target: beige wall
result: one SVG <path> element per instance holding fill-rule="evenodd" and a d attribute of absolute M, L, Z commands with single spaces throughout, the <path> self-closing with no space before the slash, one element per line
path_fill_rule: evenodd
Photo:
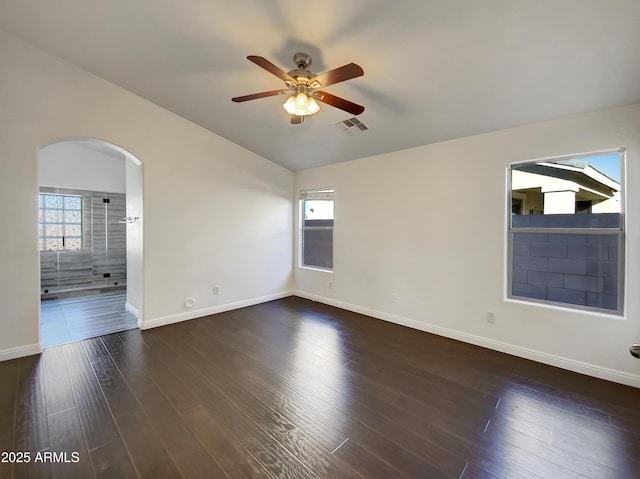
<path fill-rule="evenodd" d="M 296 288 L 300 294 L 374 316 L 593 375 L 640 386 L 640 362 L 629 355 L 629 345 L 640 340 L 640 264 L 640 223 L 637 210 L 640 203 L 640 105 L 607 110 L 431 145 L 295 173 L 297 189 L 335 186 L 334 273 L 295 268 Z M 603 150 L 627 146 L 627 232 L 625 313 L 624 318 L 505 299 L 507 258 L 505 225 L 507 216 L 506 167 L 509 162 Z M 486 323 L 487 311 L 496 312 L 496 325 Z M 477 196 L 478 184 L 483 185 L 483 195 Z"/>
<path fill-rule="evenodd" d="M 0 220 L 11 228 L 0 228 L 0 300 L 3 310 L 0 320 L 0 360 L 35 352 L 39 349 L 39 277 L 37 235 L 38 149 L 54 140 L 69 137 L 99 138 L 120 146 L 142 161 L 144 173 L 144 225 L 143 292 L 144 322 L 151 325 L 175 321 L 287 294 L 291 287 L 292 225 L 292 195 L 293 173 L 120 88 L 12 37 L 0 32 L 0 182 Z M 192 311 L 184 308 L 184 299 L 192 296 L 197 302 Z M 221 287 L 221 295 L 212 295 L 213 284 Z"/>

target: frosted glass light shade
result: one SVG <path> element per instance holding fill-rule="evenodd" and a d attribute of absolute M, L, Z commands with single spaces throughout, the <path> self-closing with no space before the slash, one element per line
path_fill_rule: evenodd
<path fill-rule="evenodd" d="M 308 97 L 305 93 L 301 92 L 296 95 L 290 96 L 284 104 L 283 107 L 290 115 L 304 116 L 311 115 L 319 111 L 319 105 L 313 97 Z"/>

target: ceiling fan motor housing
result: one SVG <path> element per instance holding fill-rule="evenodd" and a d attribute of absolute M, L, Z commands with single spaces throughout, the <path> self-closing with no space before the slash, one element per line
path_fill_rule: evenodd
<path fill-rule="evenodd" d="M 298 68 L 290 71 L 287 74 L 296 80 L 295 84 L 286 83 L 291 87 L 295 88 L 298 84 L 305 84 L 312 88 L 319 88 L 321 85 L 317 82 L 308 82 L 317 75 L 308 69 L 312 62 L 311 57 L 305 53 L 296 53 L 293 58 L 294 62 Z"/>
<path fill-rule="evenodd" d="M 294 64 L 296 64 L 300 70 L 304 70 L 308 68 L 311 64 L 312 62 L 311 58 L 308 54 L 299 52 L 295 54 L 293 58 Z"/>

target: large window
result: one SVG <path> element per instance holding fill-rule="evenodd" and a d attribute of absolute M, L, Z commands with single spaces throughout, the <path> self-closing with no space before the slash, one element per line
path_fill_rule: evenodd
<path fill-rule="evenodd" d="M 334 190 L 329 188 L 301 191 L 300 196 L 302 215 L 301 253 L 301 262 L 302 266 L 333 270 L 333 238 L 334 216 Z"/>
<path fill-rule="evenodd" d="M 82 249 L 82 197 L 52 194 L 39 194 L 39 247 L 41 251 L 78 250 Z"/>
<path fill-rule="evenodd" d="M 624 196 L 623 192 L 624 166 L 624 149 L 606 152 L 513 163 L 508 167 L 509 193 L 508 245 L 509 249 L 508 290 L 509 297 L 622 314 L 624 271 Z"/>

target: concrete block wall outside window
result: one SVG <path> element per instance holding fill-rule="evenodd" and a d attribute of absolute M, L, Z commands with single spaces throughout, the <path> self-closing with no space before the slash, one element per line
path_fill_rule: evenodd
<path fill-rule="evenodd" d="M 624 227 L 622 183 L 624 160 L 624 150 L 614 152 L 521 162 L 509 166 L 509 186 L 512 209 L 509 213 L 508 245 L 509 249 L 508 296 L 513 298 L 552 303 L 621 314 L 624 276 Z M 554 208 L 564 213 L 548 213 L 546 192 L 563 189 L 572 191 L 571 201 Z M 527 197 L 532 197 L 531 203 L 527 204 Z M 521 176 L 515 177 L 513 171 Z"/>
<path fill-rule="evenodd" d="M 578 234 L 566 235 L 519 233 L 513 233 L 512 292 L 512 296 L 564 303 L 616 311 L 618 307 L 619 235 Z"/>
<path fill-rule="evenodd" d="M 334 188 L 323 188 L 319 189 L 300 191 L 302 219 L 301 236 L 301 266 L 331 270 L 333 269 L 333 238 L 334 216 Z"/>

